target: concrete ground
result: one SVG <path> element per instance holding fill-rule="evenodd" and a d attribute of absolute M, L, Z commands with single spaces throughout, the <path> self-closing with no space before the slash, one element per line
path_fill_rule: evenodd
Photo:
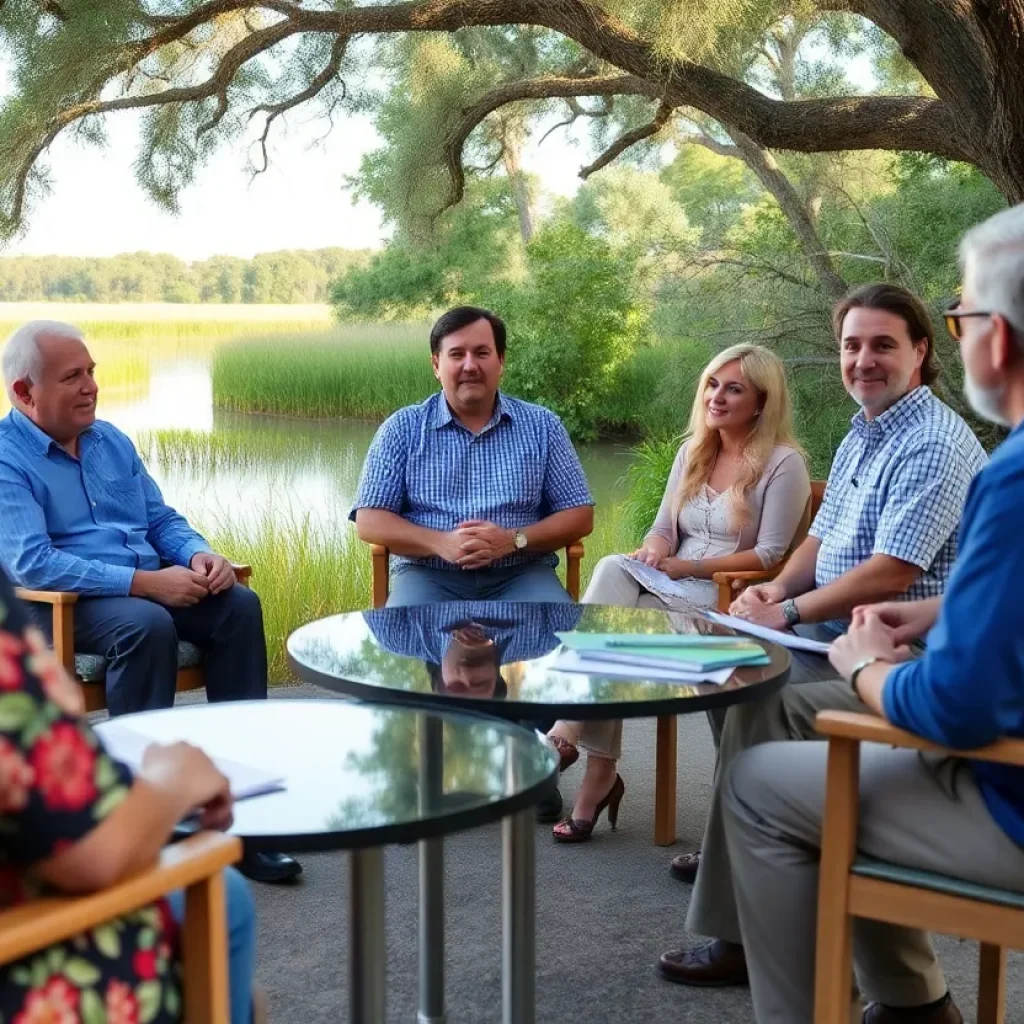
<path fill-rule="evenodd" d="M 696 989 L 665 983 L 654 972 L 659 952 L 695 940 L 682 928 L 690 890 L 667 874 L 670 855 L 699 846 L 712 773 L 714 746 L 703 714 L 679 719 L 678 844 L 671 849 L 653 846 L 654 722 L 645 720 L 626 723 L 622 772 L 627 788 L 616 833 L 602 821 L 592 842 L 570 847 L 553 844 L 549 826 L 537 825 L 537 1020 L 545 1024 L 587 1022 L 669 1024 L 754 1021 L 747 988 Z M 299 884 L 290 887 L 254 886 L 259 922 L 258 981 L 269 991 L 274 1024 L 325 1024 L 347 1020 L 345 857 L 341 853 L 302 854 L 304 874 Z M 501 888 L 499 827 L 493 826 L 453 836 L 446 843 L 447 952 L 448 1020 L 453 1024 L 482 1024 L 501 1020 L 500 931 Z M 417 864 L 415 847 L 387 850 L 388 1021 L 416 1021 L 417 969 L 416 944 Z M 949 984 L 969 1024 L 974 1024 L 976 944 L 939 936 L 936 942 Z M 1011 954 L 1007 1024 L 1024 1023 L 1024 956 Z M 326 695 L 312 686 L 274 688 L 273 698 Z M 563 792 L 569 800 L 582 773 L 582 760 L 563 777 Z"/>

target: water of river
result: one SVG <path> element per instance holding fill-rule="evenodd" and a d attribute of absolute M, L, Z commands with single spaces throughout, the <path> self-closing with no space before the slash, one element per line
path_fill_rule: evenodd
<path fill-rule="evenodd" d="M 346 515 L 354 495 L 362 462 L 378 424 L 361 421 L 319 421 L 218 412 L 214 407 L 209 359 L 199 355 L 173 359 L 152 358 L 148 382 L 132 392 L 100 392 L 99 414 L 139 441 L 149 469 L 163 490 L 165 499 L 194 522 L 208 528 L 224 522 L 241 529 L 270 515 L 308 517 L 318 525 L 337 525 Z M 578 447 L 600 512 L 616 518 L 624 493 L 621 478 L 631 458 L 624 448 L 606 443 Z M 176 445 L 167 440 L 179 431 L 195 432 L 210 442 L 207 448 L 192 436 Z M 163 447 L 152 444 L 153 436 L 166 438 Z"/>

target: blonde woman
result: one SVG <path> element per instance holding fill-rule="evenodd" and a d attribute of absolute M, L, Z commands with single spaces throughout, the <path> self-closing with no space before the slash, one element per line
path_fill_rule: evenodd
<path fill-rule="evenodd" d="M 810 482 L 803 453 L 793 434 L 791 403 L 782 362 L 771 352 L 757 345 L 733 346 L 716 356 L 702 373 L 684 441 L 675 460 L 656 519 L 640 548 L 629 555 L 608 556 L 600 560 L 582 602 L 694 613 L 716 605 L 713 572 L 762 570 L 776 565 L 786 554 L 809 506 Z M 556 841 L 579 842 L 589 839 L 599 814 L 607 807 L 613 826 L 624 789 L 616 770 L 621 744 L 622 722 L 559 722 L 548 733 L 566 768 L 577 759 L 579 746 L 588 752 L 586 772 L 571 816 L 554 827 Z"/>

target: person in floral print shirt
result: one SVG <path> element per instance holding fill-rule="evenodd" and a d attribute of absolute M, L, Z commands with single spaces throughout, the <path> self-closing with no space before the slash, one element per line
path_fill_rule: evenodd
<path fill-rule="evenodd" d="M 153 861 L 177 822 L 191 811 L 198 811 L 203 828 L 227 828 L 231 822 L 231 799 L 227 781 L 203 752 L 185 743 L 149 746 L 137 776 L 110 757 L 85 719 L 81 691 L 58 664 L 16 600 L 8 580 L 0 572 L 0 909 L 17 905 L 49 888 L 74 893 L 102 889 Z M 181 1019 L 182 1003 L 178 965 L 177 924 L 183 911 L 182 894 L 177 894 L 0 969 L 0 1024 L 163 1024 Z M 251 1022 L 255 918 L 246 884 L 236 872 L 227 873 L 232 1024 Z"/>

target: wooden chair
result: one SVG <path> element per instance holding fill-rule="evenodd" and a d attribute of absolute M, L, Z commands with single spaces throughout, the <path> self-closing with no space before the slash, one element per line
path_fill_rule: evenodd
<path fill-rule="evenodd" d="M 373 608 L 382 608 L 386 603 L 389 592 L 389 549 L 383 545 L 371 544 L 372 572 L 372 588 L 371 599 Z M 574 601 L 579 601 L 580 591 L 580 564 L 585 554 L 583 542 L 576 542 L 566 546 L 566 589 Z"/>
<path fill-rule="evenodd" d="M 223 869 L 236 862 L 243 852 L 239 838 L 205 831 L 164 849 L 157 864 L 105 890 L 84 896 L 47 896 L 0 913 L 0 965 L 6 965 L 136 910 L 175 889 L 185 889 L 185 918 L 182 939 L 184 998 L 182 1021 L 223 1022 L 229 1019 L 228 944 Z"/>
<path fill-rule="evenodd" d="M 82 686 L 88 713 L 106 708 L 105 684 L 104 679 L 106 669 L 103 656 L 80 654 L 74 652 L 74 606 L 80 597 L 77 593 L 60 591 L 44 591 L 16 588 L 16 596 L 26 601 L 50 605 L 52 610 L 52 641 L 55 654 L 71 677 Z M 178 670 L 176 688 L 178 692 L 203 688 L 204 682 L 201 651 L 194 645 L 183 641 L 179 643 Z M 251 566 L 238 564 L 233 567 L 239 583 L 248 587 L 252 573 Z"/>
<path fill-rule="evenodd" d="M 656 767 L 654 841 L 657 846 L 671 846 L 676 840 L 677 780 L 677 720 L 675 716 L 662 716 L 657 719 L 655 769 Z M 812 481 L 810 499 L 787 555 L 778 565 L 769 570 L 741 572 L 722 572 L 713 574 L 712 579 L 718 586 L 717 610 L 725 614 L 736 595 L 749 585 L 770 580 L 776 576 L 792 552 L 803 542 L 823 500 L 825 481 Z"/>
<path fill-rule="evenodd" d="M 712 579 L 718 588 L 717 611 L 727 613 L 732 602 L 743 589 L 756 583 L 768 582 L 777 576 L 791 555 L 804 540 L 822 504 L 826 485 L 826 481 L 811 481 L 811 495 L 808 505 L 789 550 L 781 562 L 770 569 L 739 572 L 722 572 L 713 574 Z"/>
<path fill-rule="evenodd" d="M 820 867 L 815 995 L 815 1024 L 828 1024 L 849 1019 L 853 971 L 852 922 L 857 917 L 976 939 L 980 944 L 977 1024 L 1003 1024 L 1005 1017 L 1006 949 L 1024 947 L 1024 895 L 856 855 L 860 742 L 870 742 L 1024 767 L 1024 739 L 1002 739 L 985 748 L 967 753 L 947 750 L 893 726 L 878 716 L 845 712 L 822 712 L 816 717 L 817 730 L 829 738 L 826 798 Z"/>

